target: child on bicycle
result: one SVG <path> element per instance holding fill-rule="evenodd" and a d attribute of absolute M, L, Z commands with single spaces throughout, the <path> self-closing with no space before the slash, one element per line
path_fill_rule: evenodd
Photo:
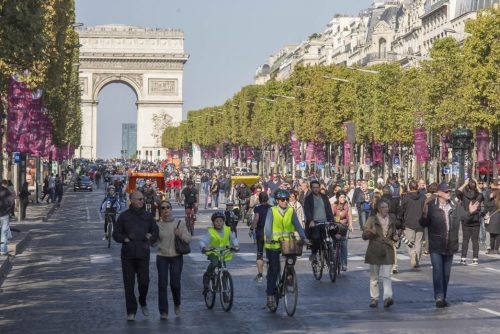
<path fill-rule="evenodd" d="M 113 223 L 115 223 L 115 214 L 121 210 L 121 203 L 118 199 L 118 195 L 114 186 L 112 185 L 108 187 L 106 196 L 102 202 L 100 206 L 100 212 L 105 212 L 106 214 L 110 214 L 112 219 Z M 107 240 L 108 236 L 107 235 L 107 223 L 105 218 L 104 225 L 104 235 L 103 240 Z M 109 206 L 108 204 L 109 201 Z"/>
<path fill-rule="evenodd" d="M 204 287 L 203 294 L 207 293 L 209 281 L 215 270 L 219 265 L 219 259 L 215 253 L 215 252 L 208 250 L 212 247 L 220 248 L 228 246 L 232 246 L 235 252 L 239 251 L 239 244 L 235 233 L 231 231 L 231 227 L 225 226 L 225 213 L 222 211 L 218 211 L 212 214 L 211 219 L 214 227 L 208 227 L 208 232 L 202 237 L 199 243 L 202 253 L 206 254 L 207 258 L 210 262 L 203 277 L 203 283 Z M 232 259 L 232 253 L 228 253 L 223 260 L 228 261 Z"/>

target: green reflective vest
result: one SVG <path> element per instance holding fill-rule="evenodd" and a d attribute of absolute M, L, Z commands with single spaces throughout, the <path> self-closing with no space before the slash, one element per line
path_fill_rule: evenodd
<path fill-rule="evenodd" d="M 294 210 L 292 208 L 287 208 L 283 216 L 281 214 L 277 206 L 271 208 L 273 217 L 272 224 L 272 241 L 277 241 L 277 243 L 269 243 L 265 240 L 265 248 L 270 249 L 280 249 L 280 245 L 279 240 L 291 240 L 290 235 L 294 235 L 295 227 L 292 219 Z"/>
<path fill-rule="evenodd" d="M 369 181 L 368 179 L 368 189 L 370 190 L 374 190 L 375 188 L 375 181 L 370 179 Z"/>
<path fill-rule="evenodd" d="M 220 236 L 219 231 L 212 227 L 208 228 L 208 231 L 210 235 L 210 241 L 209 246 L 212 247 L 220 248 L 228 246 L 230 246 L 230 234 L 231 230 L 229 226 L 224 226 L 223 228 L 224 232 L 223 237 Z M 229 253 L 225 255 L 224 260 L 227 261 L 232 259 L 233 255 L 232 253 Z M 212 250 L 211 252 L 207 252 L 206 255 L 212 254 L 216 254 Z"/>

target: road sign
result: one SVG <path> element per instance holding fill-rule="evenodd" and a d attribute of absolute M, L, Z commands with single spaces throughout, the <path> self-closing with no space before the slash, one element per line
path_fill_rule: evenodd
<path fill-rule="evenodd" d="M 400 161 L 399 156 L 395 156 L 393 162 L 394 165 L 396 166 L 400 166 Z"/>
<path fill-rule="evenodd" d="M 317 169 L 321 170 L 324 169 L 324 163 L 318 163 L 316 164 L 317 168 Z"/>
<path fill-rule="evenodd" d="M 307 170 L 306 169 L 306 163 L 305 161 L 301 161 L 299 164 L 299 169 L 303 171 Z"/>
<path fill-rule="evenodd" d="M 449 166 L 444 166 L 443 169 L 443 174 L 444 174 L 446 175 L 451 173 L 451 170 Z"/>
<path fill-rule="evenodd" d="M 21 153 L 19 152 L 14 152 L 13 155 L 13 159 L 14 163 L 18 164 L 19 163 L 21 162 Z"/>

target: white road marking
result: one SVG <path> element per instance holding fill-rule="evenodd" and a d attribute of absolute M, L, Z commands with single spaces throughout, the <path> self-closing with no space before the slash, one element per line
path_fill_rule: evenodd
<path fill-rule="evenodd" d="M 108 264 L 113 262 L 113 260 L 110 254 L 97 254 L 93 255 L 90 255 L 90 262 L 94 264 Z"/>
<path fill-rule="evenodd" d="M 409 260 L 410 258 L 409 256 L 400 254 L 397 254 L 397 258 L 400 260 Z"/>
<path fill-rule="evenodd" d="M 364 259 L 364 257 L 360 256 L 350 256 L 352 257 L 348 257 L 348 261 L 363 261 Z"/>
<path fill-rule="evenodd" d="M 497 272 L 500 272 L 500 270 L 498 269 L 491 268 L 489 267 L 485 267 L 485 269 Z"/>
<path fill-rule="evenodd" d="M 188 256 L 190 258 L 194 261 L 198 262 L 207 261 L 207 256 L 201 253 L 189 253 Z"/>
<path fill-rule="evenodd" d="M 41 262 L 51 264 L 60 264 L 62 261 L 62 256 L 52 256 L 45 255 L 41 256 Z"/>
<path fill-rule="evenodd" d="M 498 312 L 485 308 L 478 308 L 479 310 L 495 315 L 499 317 L 500 317 L 500 312 Z"/>
<path fill-rule="evenodd" d="M 87 205 L 86 210 L 87 223 L 90 223 L 90 214 L 88 206 Z"/>
<path fill-rule="evenodd" d="M 402 282 L 402 280 L 395 277 L 391 277 L 391 280 L 394 281 L 398 282 Z"/>

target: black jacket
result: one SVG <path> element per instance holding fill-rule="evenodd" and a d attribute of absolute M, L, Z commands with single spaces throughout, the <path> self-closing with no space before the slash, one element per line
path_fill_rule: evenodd
<path fill-rule="evenodd" d="M 418 192 L 409 192 L 403 197 L 398 215 L 402 219 L 404 226 L 410 229 L 415 230 L 422 230 L 422 226 L 420 224 L 420 220 L 422 216 L 424 204 L 426 199 L 426 196 L 417 191 Z"/>
<path fill-rule="evenodd" d="M 470 202 L 478 201 L 481 202 L 483 201 L 483 197 L 481 193 L 480 192 L 476 190 L 472 190 L 467 186 L 466 186 L 463 191 L 457 190 L 456 193 L 457 198 L 461 201 L 462 206 L 464 210 L 468 210 L 468 209 Z M 480 210 L 478 210 L 472 217 L 468 224 L 474 224 L 479 225 L 480 219 Z"/>
<path fill-rule="evenodd" d="M 9 214 L 11 211 L 11 209 L 14 204 L 14 198 L 11 192 L 6 187 L 2 186 L 0 186 L 0 216 L 4 216 Z"/>
<path fill-rule="evenodd" d="M 149 259 L 150 255 L 150 245 L 155 243 L 157 241 L 159 232 L 158 227 L 153 217 L 150 213 L 146 212 L 144 207 L 138 210 L 129 209 L 120 214 L 114 225 L 113 239 L 118 243 L 122 243 L 121 254 L 121 258 L 126 259 L 145 258 Z M 146 236 L 147 232 L 152 235 L 148 240 Z M 125 242 L 125 238 L 131 239 L 129 242 Z"/>
<path fill-rule="evenodd" d="M 464 210 L 462 206 L 458 205 L 452 201 L 449 202 L 452 208 L 449 212 L 449 229 L 447 232 L 444 211 L 439 206 L 439 200 L 437 196 L 435 199 L 429 201 L 424 208 L 422 217 L 419 224 L 424 227 L 428 227 L 429 245 L 429 251 L 447 255 L 451 255 L 457 252 L 459 247 L 459 233 L 461 221 L 470 221 L 472 216 L 469 212 Z"/>
<path fill-rule="evenodd" d="M 305 197 L 304 204 L 304 211 L 306 222 L 306 226 L 308 229 L 309 223 L 309 222 L 313 220 L 314 212 L 314 201 L 313 196 L 315 195 L 311 192 L 310 194 Z M 327 221 L 332 222 L 334 221 L 334 217 L 330 203 L 328 197 L 325 195 L 321 194 L 321 197 L 324 203 L 326 216 Z"/>

